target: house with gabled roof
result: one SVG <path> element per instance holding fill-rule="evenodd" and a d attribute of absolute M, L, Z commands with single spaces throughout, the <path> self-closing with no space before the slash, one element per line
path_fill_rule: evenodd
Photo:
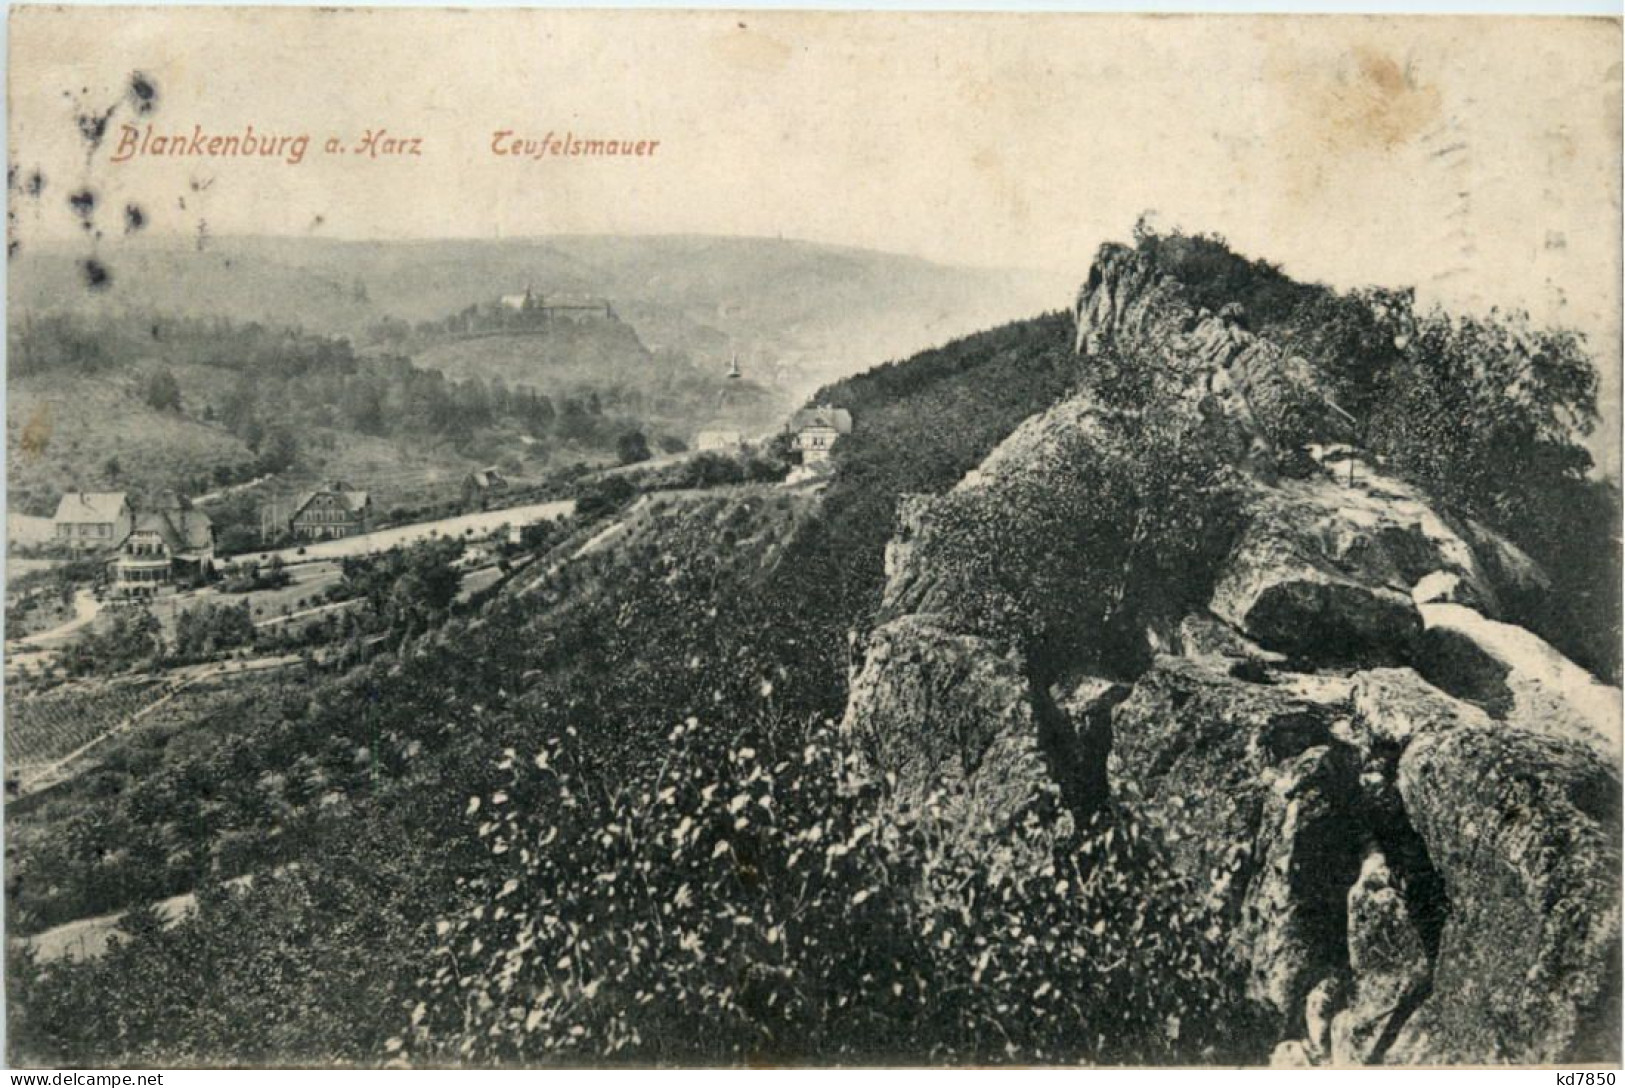
<path fill-rule="evenodd" d="M 114 548 L 130 530 L 133 518 L 132 510 L 125 492 L 90 492 L 76 491 L 62 495 L 52 521 L 54 542 L 77 552 L 99 551 Z"/>
<path fill-rule="evenodd" d="M 165 493 L 152 503 L 135 511 L 130 529 L 118 543 L 116 554 L 108 564 L 113 594 L 123 598 L 153 597 L 165 589 L 176 585 L 201 583 L 211 576 L 214 564 L 214 535 L 212 522 L 208 515 L 172 493 Z"/>
<path fill-rule="evenodd" d="M 800 453 L 804 465 L 828 460 L 832 446 L 841 436 L 850 433 L 854 426 L 849 410 L 824 406 L 815 406 L 797 412 L 791 419 L 787 429 L 793 434 L 792 449 Z"/>
<path fill-rule="evenodd" d="M 494 466 L 472 471 L 462 481 L 462 500 L 465 508 L 471 510 L 484 510 L 491 499 L 509 488 L 509 482 L 503 473 Z"/>
<path fill-rule="evenodd" d="M 289 533 L 295 540 L 315 540 L 338 539 L 370 532 L 373 509 L 368 491 L 351 488 L 342 482 L 335 481 L 328 485 L 302 494 L 296 502 L 289 520 Z"/>

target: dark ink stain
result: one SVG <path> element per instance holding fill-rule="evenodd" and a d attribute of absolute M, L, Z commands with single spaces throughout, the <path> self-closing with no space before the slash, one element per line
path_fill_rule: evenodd
<path fill-rule="evenodd" d="M 136 232 L 146 227 L 146 214 L 140 206 L 134 203 L 126 204 L 124 212 L 125 231 L 127 234 Z"/>
<path fill-rule="evenodd" d="M 45 178 L 37 167 L 24 176 L 19 166 L 14 164 L 7 167 L 7 190 L 34 198 L 38 198 L 44 190 Z"/>
<path fill-rule="evenodd" d="M 83 111 L 78 114 L 76 122 L 81 135 L 92 151 L 99 147 L 105 135 L 111 118 L 117 107 L 116 104 L 99 113 L 92 111 Z"/>
<path fill-rule="evenodd" d="M 128 96 L 136 113 L 143 116 L 150 114 L 156 109 L 158 98 L 157 86 L 152 79 L 140 71 L 132 72 L 129 79 Z"/>
<path fill-rule="evenodd" d="M 112 275 L 110 269 L 96 258 L 86 258 L 80 262 L 80 268 L 86 287 L 92 291 L 102 291 L 110 288 L 112 281 Z"/>
<path fill-rule="evenodd" d="M 94 227 L 93 221 L 97 203 L 97 198 L 89 188 L 76 191 L 69 196 L 68 203 L 81 222 L 82 227 L 87 233 L 92 231 Z"/>

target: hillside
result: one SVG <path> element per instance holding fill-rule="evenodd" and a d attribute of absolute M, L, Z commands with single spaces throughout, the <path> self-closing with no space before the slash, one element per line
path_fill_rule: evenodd
<path fill-rule="evenodd" d="M 216 238 L 200 251 L 189 241 L 170 242 L 137 236 L 111 243 L 102 258 L 113 276 L 110 288 L 87 295 L 74 247 L 25 249 L 12 261 L 9 300 L 13 312 L 49 312 L 65 299 L 107 311 L 134 310 L 257 321 L 362 339 L 368 328 L 389 317 L 416 325 L 532 285 L 539 292 L 607 296 L 652 349 L 682 352 L 704 366 L 721 366 L 736 351 L 751 370 L 768 372 L 793 392 L 1007 318 L 1050 307 L 1069 287 L 1053 277 L 1013 271 L 951 268 L 908 257 L 784 240 L 661 236 L 630 238 L 576 236 L 536 239 L 411 242 L 346 242 L 320 239 Z"/>
<path fill-rule="evenodd" d="M 468 608 L 424 606 L 436 555 L 403 557 L 415 574 L 376 596 L 373 623 L 307 657 L 298 680 L 129 741 L 78 782 L 29 804 L 12 903 L 68 919 L 76 896 L 109 910 L 197 886 L 199 914 L 172 926 L 132 909 L 121 945 L 88 964 L 12 962 L 16 1053 L 113 1063 L 320 1060 L 374 1065 L 789 1064 L 1557 1064 L 1618 1061 L 1620 795 L 1618 689 L 1617 496 L 1588 479 L 1580 440 L 1595 411 L 1593 366 L 1563 334 L 1416 310 L 1403 292 L 1336 294 L 1235 254 L 1215 238 L 1147 234 L 1098 253 L 1073 311 L 1003 325 L 827 386 L 818 398 L 854 412 L 827 475 L 787 486 L 623 474 L 582 484 L 575 519 L 507 556 L 513 574 Z"/>
<path fill-rule="evenodd" d="M 77 489 L 100 490 L 134 480 L 155 487 L 177 480 L 190 480 L 218 469 L 241 473 L 255 461 L 253 451 L 223 427 L 151 409 L 142 397 L 139 371 L 131 370 L 115 379 L 64 374 L 8 382 L 7 414 L 8 501 L 12 510 L 49 516 L 62 492 Z"/>
<path fill-rule="evenodd" d="M 168 488 L 196 496 L 231 488 L 247 489 L 223 514 L 243 533 L 258 530 L 253 504 L 269 494 L 289 494 L 318 480 L 342 478 L 372 491 L 380 511 L 451 501 L 468 470 L 498 463 L 516 480 L 571 465 L 614 462 L 622 437 L 638 433 L 652 449 L 678 449 L 719 412 L 738 425 L 772 426 L 780 403 L 756 386 L 648 353 L 631 328 L 617 321 L 551 331 L 546 335 L 418 336 L 416 346 L 454 371 L 416 364 L 398 350 L 355 350 L 350 341 L 287 327 L 141 313 L 23 317 L 8 332 L 8 430 L 15 510 L 49 515 L 63 491 L 116 489 L 145 494 Z"/>
<path fill-rule="evenodd" d="M 596 397 L 605 408 L 623 410 L 662 432 L 689 441 L 713 419 L 751 435 L 771 431 L 794 406 L 783 389 L 771 389 L 752 379 L 729 379 L 721 365 L 701 366 L 687 356 L 668 351 L 650 352 L 635 327 L 616 316 L 584 322 L 562 322 L 537 329 L 456 334 L 415 334 L 401 346 L 419 367 L 438 371 L 453 379 L 474 379 L 540 389 L 557 399 Z"/>

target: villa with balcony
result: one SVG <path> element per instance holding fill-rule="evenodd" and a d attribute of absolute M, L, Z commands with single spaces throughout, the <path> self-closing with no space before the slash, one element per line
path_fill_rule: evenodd
<path fill-rule="evenodd" d="M 149 598 L 175 586 L 201 583 L 211 575 L 214 561 L 214 537 L 212 523 L 206 514 L 176 496 L 166 496 L 153 507 L 139 511 L 129 532 L 118 545 L 116 554 L 109 564 L 113 595 L 123 599 Z"/>

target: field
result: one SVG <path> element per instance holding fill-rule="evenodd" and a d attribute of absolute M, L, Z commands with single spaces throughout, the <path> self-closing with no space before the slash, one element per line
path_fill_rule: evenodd
<path fill-rule="evenodd" d="M 420 367 L 436 369 L 450 377 L 500 378 L 511 384 L 527 383 L 551 392 L 582 385 L 601 385 L 609 381 L 634 379 L 652 370 L 650 354 L 630 327 L 618 322 L 602 321 L 577 325 L 563 324 L 551 332 L 447 338 L 418 352 L 413 361 Z"/>
<path fill-rule="evenodd" d="M 4 735 L 6 763 L 13 772 L 21 766 L 48 762 L 59 759 L 102 734 L 151 702 L 158 682 L 148 678 L 78 683 L 43 696 L 7 697 Z"/>
<path fill-rule="evenodd" d="M 218 608 L 234 607 L 246 601 L 256 624 L 264 624 L 290 613 L 295 613 L 322 603 L 322 593 L 342 579 L 340 570 L 336 562 L 314 562 L 288 566 L 289 584 L 279 588 L 243 593 L 224 593 L 213 587 L 197 591 L 158 596 L 147 607 L 161 624 L 166 638 L 173 638 L 178 613 L 207 606 Z M 104 628 L 109 621 L 98 618 Z"/>
<path fill-rule="evenodd" d="M 278 482 L 279 489 L 296 483 L 340 480 L 372 493 L 375 509 L 382 512 L 398 505 L 414 505 L 451 500 L 459 494 L 462 481 L 468 471 L 484 466 L 443 443 L 431 444 L 420 441 L 398 441 L 350 432 L 316 429 L 309 433 L 301 459 L 307 468 L 296 476 Z"/>

